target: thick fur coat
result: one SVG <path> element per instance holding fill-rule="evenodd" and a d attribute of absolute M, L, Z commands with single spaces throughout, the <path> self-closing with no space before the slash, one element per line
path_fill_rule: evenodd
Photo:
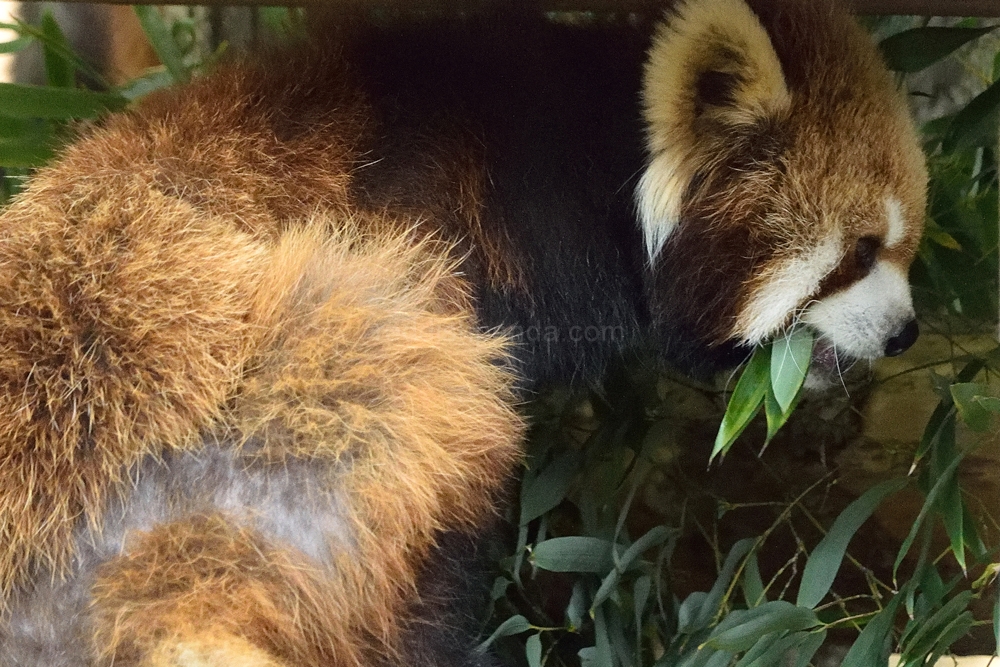
<path fill-rule="evenodd" d="M 820 365 L 902 351 L 916 336 L 905 273 L 920 234 L 925 178 L 918 145 L 897 91 L 863 32 L 825 2 L 692 0 L 675 6 L 658 29 L 574 27 L 520 17 L 336 31 L 294 52 L 231 65 L 182 89 L 162 92 L 86 130 L 0 217 L 0 665 L 69 666 L 460 664 L 475 662 L 447 610 L 462 569 L 431 554 L 488 521 L 517 459 L 523 428 L 512 407 L 519 392 L 554 379 L 596 379 L 610 358 L 645 342 L 685 369 L 703 373 L 736 362 L 748 349 L 800 321 L 817 330 Z"/>

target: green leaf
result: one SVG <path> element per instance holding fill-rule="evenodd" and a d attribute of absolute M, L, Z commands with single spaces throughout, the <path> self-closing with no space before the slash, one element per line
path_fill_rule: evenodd
<path fill-rule="evenodd" d="M 904 31 L 884 39 L 879 45 L 887 65 L 891 70 L 908 73 L 919 71 L 945 57 L 963 45 L 979 37 L 992 31 L 995 27 L 975 28 L 947 27 L 921 27 Z"/>
<path fill-rule="evenodd" d="M 591 616 L 595 613 L 596 608 L 610 596 L 617 586 L 621 576 L 621 572 L 617 569 L 613 569 L 603 580 L 595 595 L 590 611 Z"/>
<path fill-rule="evenodd" d="M 745 600 L 748 607 L 752 608 L 764 601 L 764 587 L 756 554 L 755 552 L 751 552 L 745 561 L 742 582 Z"/>
<path fill-rule="evenodd" d="M 623 619 L 621 613 L 621 607 L 617 604 L 605 605 L 601 608 L 605 615 L 611 646 L 614 651 L 617 664 L 623 667 L 634 667 L 632 660 L 633 650 L 625 636 Z"/>
<path fill-rule="evenodd" d="M 963 637 L 967 636 L 968 633 L 976 623 L 975 616 L 969 611 L 965 611 L 939 632 L 933 647 L 930 660 L 925 663 L 929 665 L 938 665 L 940 659 L 951 647 L 954 643 Z"/>
<path fill-rule="evenodd" d="M 520 522 L 523 526 L 553 509 L 562 502 L 578 469 L 580 458 L 575 452 L 570 452 L 557 458 L 539 472 L 537 476 L 526 478 L 521 490 L 521 511 Z"/>
<path fill-rule="evenodd" d="M 0 166 L 7 167 L 39 167 L 53 158 L 55 148 L 58 143 L 51 131 L 42 133 L 30 134 L 19 137 L 0 137 Z"/>
<path fill-rule="evenodd" d="M 484 653 L 495 640 L 504 637 L 522 633 L 529 630 L 533 627 L 523 615 L 516 615 L 507 619 L 483 642 L 475 649 L 478 653 Z"/>
<path fill-rule="evenodd" d="M 765 643 L 768 638 L 767 636 L 752 649 L 738 662 L 736 667 L 773 667 L 777 665 L 787 666 L 791 657 L 801 657 L 803 650 L 810 651 L 810 659 L 820 645 L 811 648 L 812 644 L 816 642 L 816 636 L 822 634 L 819 638 L 820 644 L 825 636 L 825 630 L 820 633 L 811 632 L 777 633 L 771 636 L 777 637 L 776 641 Z"/>
<path fill-rule="evenodd" d="M 710 458 L 710 462 L 718 455 L 724 455 L 757 413 L 764 401 L 770 382 L 770 346 L 760 346 L 754 351 L 753 355 L 743 371 L 729 400 L 726 412 L 720 426 Z"/>
<path fill-rule="evenodd" d="M 101 88 L 111 88 L 99 70 L 82 57 L 76 54 L 69 42 L 63 37 L 58 36 L 53 33 L 47 33 L 43 28 L 20 22 L 10 27 L 24 36 L 40 42 L 44 49 L 49 50 L 61 59 L 69 63 L 74 70 L 83 72 Z M 6 26 L 0 24 L 0 29 Z"/>
<path fill-rule="evenodd" d="M 718 611 L 722 602 L 723 596 L 728 588 L 731 581 L 739 564 L 756 542 L 752 539 L 744 539 L 735 543 L 731 548 L 716 580 L 693 621 L 693 630 L 698 630 L 708 627 Z"/>
<path fill-rule="evenodd" d="M 727 667 L 731 662 L 733 655 L 732 653 L 724 651 L 717 651 L 711 655 L 711 657 L 704 663 L 704 667 Z"/>
<path fill-rule="evenodd" d="M 979 396 L 974 399 L 983 409 L 993 413 L 1000 413 L 1000 398 L 989 396 Z"/>
<path fill-rule="evenodd" d="M 157 7 L 149 5 L 137 5 L 133 7 L 142 28 L 159 59 L 177 83 L 187 82 L 190 78 L 190 73 L 183 61 L 183 54 L 180 49 L 169 26 L 167 25 Z"/>
<path fill-rule="evenodd" d="M 935 409 L 925 427 L 911 464 L 909 474 L 913 473 L 928 453 L 935 449 L 935 445 L 939 443 L 941 439 L 950 437 L 954 434 L 955 426 L 954 407 L 949 395 L 949 400 L 942 400 Z"/>
<path fill-rule="evenodd" d="M 678 610 L 678 632 L 684 634 L 691 634 L 705 627 L 707 623 L 700 627 L 696 627 L 696 623 L 700 622 L 699 618 L 701 611 L 709 597 L 708 593 L 701 591 L 690 593 L 681 604 Z"/>
<path fill-rule="evenodd" d="M 955 238 L 935 224 L 934 225 L 928 224 L 925 230 L 925 237 L 929 240 L 945 248 L 957 251 L 962 251 L 962 246 Z"/>
<path fill-rule="evenodd" d="M 899 549 L 893 569 L 893 578 L 897 577 L 898 569 L 917 536 L 924 520 L 932 507 L 934 507 L 940 494 L 948 487 L 960 463 L 964 457 L 964 454 L 958 454 L 941 474 L 927 495 L 924 503 L 907 537 Z"/>
<path fill-rule="evenodd" d="M 970 429 L 979 432 L 984 432 L 990 429 L 991 415 L 979 399 L 990 398 L 989 388 L 977 383 L 955 383 L 950 386 L 950 392 L 956 407 L 963 420 Z"/>
<path fill-rule="evenodd" d="M 927 656 L 942 640 L 947 638 L 953 628 L 953 623 L 960 620 L 972 598 L 972 591 L 963 591 L 950 600 L 929 618 L 925 619 L 908 639 L 907 644 L 902 651 L 902 661 L 908 662 Z"/>
<path fill-rule="evenodd" d="M 570 598 L 566 608 L 566 618 L 569 624 L 568 630 L 575 631 L 582 627 L 584 615 L 587 611 L 588 606 L 585 598 L 584 585 L 582 581 L 577 581 L 574 584 Z"/>
<path fill-rule="evenodd" d="M 622 556 L 616 560 L 616 568 L 620 571 L 624 571 L 646 551 L 661 544 L 677 531 L 662 525 L 653 527 L 626 549 Z"/>
<path fill-rule="evenodd" d="M 738 624 L 710 636 L 706 643 L 714 648 L 737 652 L 747 650 L 767 634 L 780 631 L 796 631 L 808 629 L 821 625 L 813 609 L 795 606 L 784 600 L 769 601 L 740 615 Z"/>
<path fill-rule="evenodd" d="M 899 605 L 905 596 L 902 592 L 892 598 L 887 606 L 868 622 L 844 658 L 840 667 L 879 667 L 887 665 L 888 652 L 887 641 L 892 630 L 894 619 Z"/>
<path fill-rule="evenodd" d="M 809 636 L 798 649 L 798 653 L 794 667 L 808 667 L 812 659 L 825 641 L 828 632 L 825 629 L 818 632 L 812 632 Z"/>
<path fill-rule="evenodd" d="M 649 531 L 631 545 L 620 558 L 613 558 L 614 568 L 604 579 L 595 596 L 589 613 L 593 614 L 595 609 L 608 598 L 617 586 L 622 573 L 647 550 L 660 544 L 668 538 L 674 531 L 664 526 L 656 526 Z"/>
<path fill-rule="evenodd" d="M 13 118 L 6 116 L 0 116 L 0 137 L 18 138 L 22 138 L 26 135 L 50 135 L 52 132 L 50 122 L 35 118 Z"/>
<path fill-rule="evenodd" d="M 796 604 L 801 607 L 813 608 L 820 603 L 829 591 L 843 560 L 849 542 L 860 527 L 871 515 L 877 506 L 888 496 L 904 488 L 907 483 L 907 479 L 893 479 L 882 483 L 870 489 L 850 504 L 837 518 L 826 535 L 811 553 L 806 563 L 799 589 Z"/>
<path fill-rule="evenodd" d="M 541 667 L 541 658 L 542 650 L 540 634 L 534 634 L 526 640 L 525 651 L 528 667 Z"/>
<path fill-rule="evenodd" d="M 594 616 L 594 632 L 595 640 L 594 663 L 595 667 L 614 667 L 616 663 L 603 610 L 599 606 Z"/>
<path fill-rule="evenodd" d="M 636 632 L 635 645 L 638 651 L 642 646 L 643 612 L 650 595 L 652 588 L 652 578 L 648 575 L 643 575 L 635 581 L 633 588 L 634 624 Z"/>
<path fill-rule="evenodd" d="M 965 510 L 959 481 L 957 475 L 952 475 L 941 491 L 938 507 L 949 538 L 952 553 L 964 573 L 967 574 L 967 569 L 965 553 L 966 538 L 965 533 Z"/>
<path fill-rule="evenodd" d="M 25 36 L 6 42 L 0 43 L 0 54 L 10 54 L 18 52 L 30 45 L 35 40 L 31 37 Z"/>
<path fill-rule="evenodd" d="M 782 646 L 788 644 L 787 640 L 796 637 L 785 632 L 775 632 L 761 637 L 740 659 L 734 667 L 757 667 L 757 663 L 763 658 L 768 666 L 779 664 L 787 648 L 783 651 Z"/>
<path fill-rule="evenodd" d="M 174 84 L 174 80 L 170 73 L 163 69 L 157 69 L 127 82 L 122 86 L 117 88 L 117 92 L 129 101 L 134 101 L 157 90 L 170 86 Z"/>
<path fill-rule="evenodd" d="M 549 571 L 560 572 L 583 572 L 599 574 L 606 574 L 615 567 L 611 554 L 612 543 L 606 540 L 584 536 L 568 536 L 550 539 L 536 545 L 532 551 L 531 560 L 536 566 Z"/>
<path fill-rule="evenodd" d="M 72 60 L 65 56 L 65 53 L 72 51 L 64 34 L 50 12 L 46 11 L 42 16 L 40 28 L 45 37 L 42 45 L 46 77 L 49 86 L 65 88 L 71 88 L 75 86 L 75 68 Z"/>
<path fill-rule="evenodd" d="M 119 110 L 125 107 L 128 102 L 121 96 L 114 93 L 100 93 L 87 90 L 70 88 L 51 88 L 22 84 L 0 83 L 0 114 L 16 118 L 45 118 L 52 119 L 93 118 L 107 112 Z"/>
<path fill-rule="evenodd" d="M 774 397 L 783 413 L 788 413 L 792 407 L 793 402 L 801 388 L 808 371 L 813 345 L 813 334 L 805 327 L 796 327 L 772 343 L 770 361 L 770 379 Z"/>
<path fill-rule="evenodd" d="M 512 582 L 504 576 L 497 576 L 494 581 L 491 591 L 491 600 L 495 601 L 505 597 L 507 589 Z"/>
<path fill-rule="evenodd" d="M 997 130 L 997 120 L 1000 113 L 1000 81 L 995 81 L 955 115 L 949 127 L 948 133 L 942 145 L 945 152 L 953 152 L 957 149 L 989 144 L 993 145 Z"/>

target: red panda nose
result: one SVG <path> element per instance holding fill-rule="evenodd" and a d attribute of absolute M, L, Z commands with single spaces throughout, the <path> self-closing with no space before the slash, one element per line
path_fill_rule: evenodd
<path fill-rule="evenodd" d="M 899 355 L 911 347 L 918 337 L 919 333 L 918 325 L 916 319 L 911 319 L 898 333 L 887 341 L 885 349 L 885 355 L 890 357 Z"/>

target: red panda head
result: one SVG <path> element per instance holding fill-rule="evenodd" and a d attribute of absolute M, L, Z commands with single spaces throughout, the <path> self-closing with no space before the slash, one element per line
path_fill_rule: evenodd
<path fill-rule="evenodd" d="M 926 196 L 926 173 L 923 156 L 903 98 L 867 35 L 849 17 L 824 1 L 688 0 L 675 7 L 655 35 L 645 71 L 643 98 L 649 161 L 636 194 L 650 268 L 649 285 L 653 323 L 712 346 L 760 344 L 799 322 L 817 333 L 820 363 L 899 354 L 917 338 L 907 274 L 921 234 Z"/>

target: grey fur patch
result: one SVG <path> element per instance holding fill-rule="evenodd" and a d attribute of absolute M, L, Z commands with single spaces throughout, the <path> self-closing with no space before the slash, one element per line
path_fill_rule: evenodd
<path fill-rule="evenodd" d="M 255 456 L 253 443 L 239 449 L 212 441 L 196 452 L 173 455 L 160 460 L 150 457 L 132 471 L 133 488 L 124 500 L 110 504 L 103 525 L 97 531 L 81 525 L 76 533 L 77 559 L 66 579 L 54 579 L 50 573 L 40 574 L 33 583 L 12 592 L 10 616 L 0 626 L 0 663 L 5 667 L 88 667 L 91 663 L 88 650 L 90 590 L 99 566 L 123 552 L 129 533 L 148 531 L 161 524 L 205 514 L 225 514 L 236 524 L 255 529 L 276 545 L 303 553 L 322 567 L 331 567 L 334 553 L 351 547 L 351 535 L 344 514 L 345 500 L 336 488 L 337 469 L 324 461 L 295 459 L 273 462 Z"/>

